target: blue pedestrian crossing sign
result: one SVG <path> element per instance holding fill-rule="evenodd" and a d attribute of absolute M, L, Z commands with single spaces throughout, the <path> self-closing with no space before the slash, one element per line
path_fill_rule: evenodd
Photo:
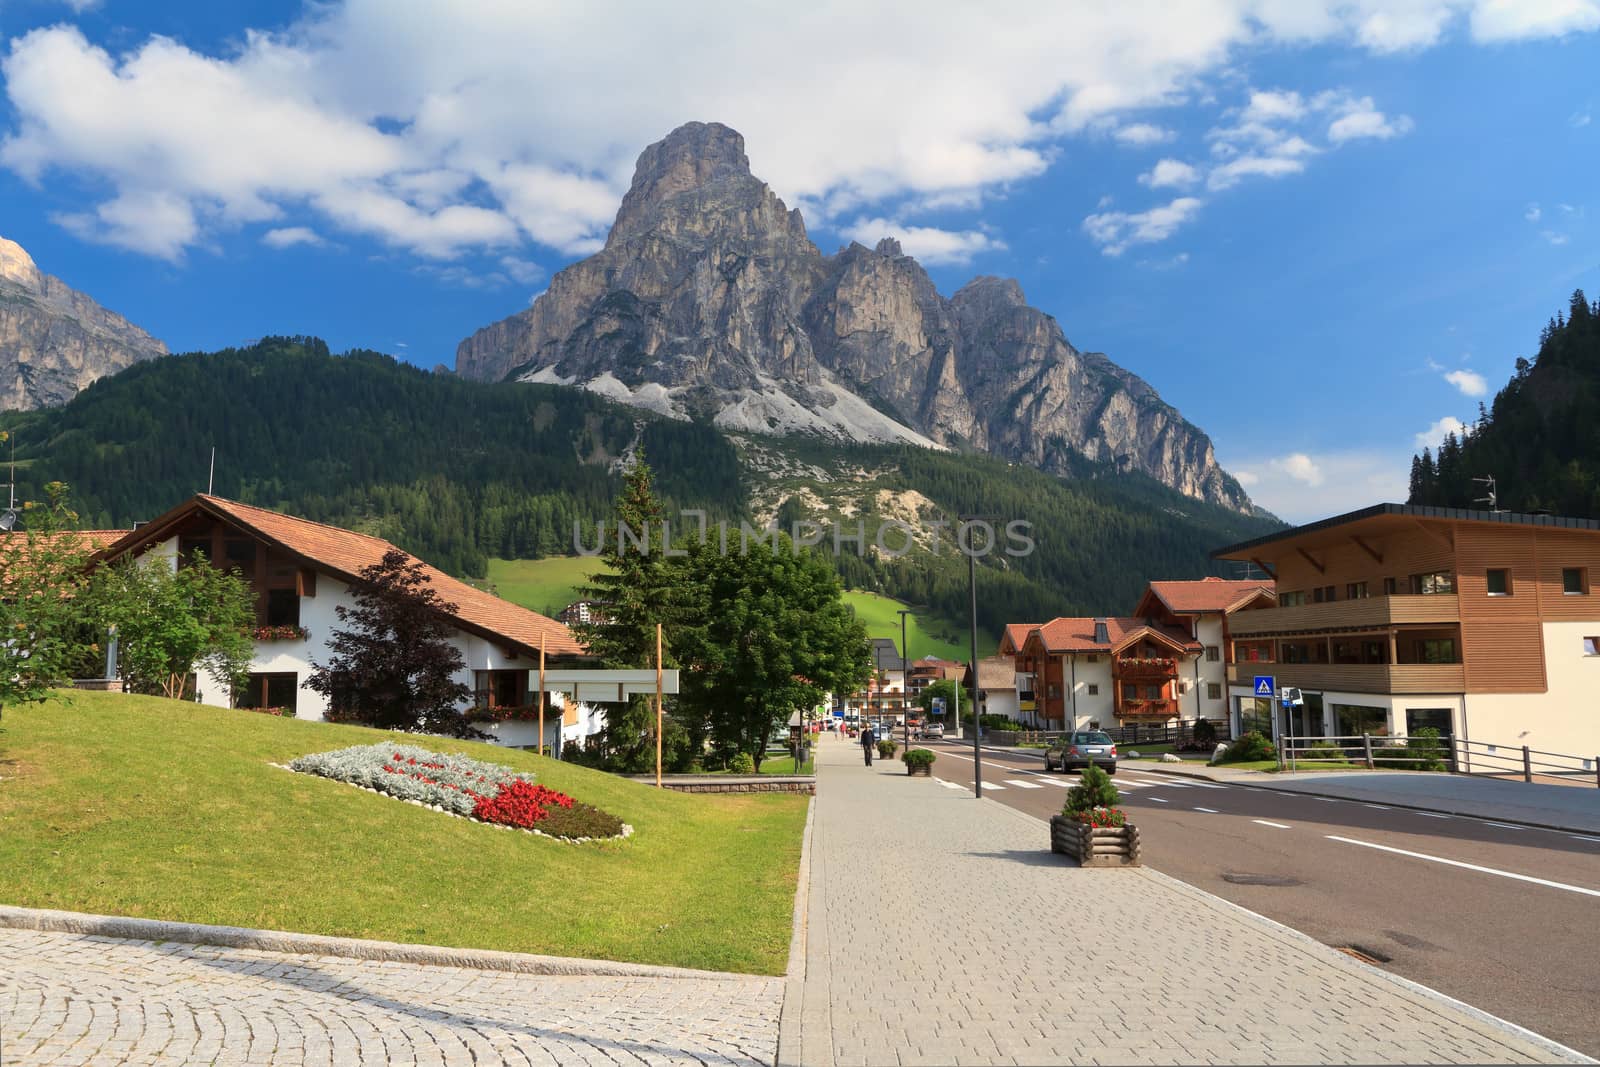
<path fill-rule="evenodd" d="M 1272 698 L 1275 694 L 1276 689 L 1274 676 L 1254 676 L 1254 694 L 1259 697 Z"/>

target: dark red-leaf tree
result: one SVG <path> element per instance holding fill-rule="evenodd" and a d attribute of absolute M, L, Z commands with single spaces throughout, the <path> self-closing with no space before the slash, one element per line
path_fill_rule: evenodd
<path fill-rule="evenodd" d="M 459 650 L 449 640 L 454 630 L 445 619 L 457 609 L 433 589 L 421 564 L 398 550 L 390 550 L 380 561 L 361 570 L 361 581 L 352 588 L 355 606 L 334 609 L 342 627 L 333 632 L 328 642 L 334 655 L 326 666 L 313 661 L 314 672 L 306 685 L 330 699 L 330 719 L 387 729 L 462 736 L 479 736 L 458 708 L 472 695 L 469 687 L 454 678 L 466 665 Z"/>

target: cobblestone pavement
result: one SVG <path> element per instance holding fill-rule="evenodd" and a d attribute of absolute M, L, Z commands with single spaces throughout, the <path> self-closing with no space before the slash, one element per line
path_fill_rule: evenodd
<path fill-rule="evenodd" d="M 456 1065 L 770 1064 L 775 1056 L 782 979 L 731 977 L 724 979 L 535 976 L 453 967 L 368 961 L 0 928 L 0 1065 L 64 1067 L 75 1064 Z"/>
<path fill-rule="evenodd" d="M 1149 869 L 1080 869 L 1050 852 L 1044 823 L 932 779 L 908 778 L 900 762 L 879 760 L 866 769 L 854 744 L 829 737 L 819 745 L 799 1048 L 781 1050 L 781 1062 L 823 1067 L 864 1064 L 1465 1063 L 1585 1062 L 1582 1057 L 1429 991 L 1366 967 L 1326 947 Z"/>

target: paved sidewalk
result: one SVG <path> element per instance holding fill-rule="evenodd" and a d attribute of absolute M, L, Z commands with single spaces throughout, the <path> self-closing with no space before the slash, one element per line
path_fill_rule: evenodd
<path fill-rule="evenodd" d="M 1462 775 L 1403 771 L 1377 771 L 1265 773 L 1219 766 L 1162 764 L 1157 760 L 1141 760 L 1124 763 L 1143 771 L 1178 774 L 1229 783 L 1413 807 L 1459 815 L 1511 821 L 1585 833 L 1600 833 L 1600 788 L 1561 784 L 1547 784 Z"/>
<path fill-rule="evenodd" d="M 540 1065 L 769 1064 L 775 1055 L 782 979 L 753 977 L 695 978 L 556 976 L 119 939 L 80 934 L 0 928 L 0 1062 L 7 1067 L 69 1067 L 80 1064 L 167 1065 L 233 1064 L 250 1065 Z"/>
<path fill-rule="evenodd" d="M 1585 1062 L 1581 1056 L 1437 994 L 1356 962 L 1309 939 L 1148 869 L 1083 870 L 1047 851 L 1047 827 L 1037 820 L 931 779 L 909 779 L 898 761 L 878 761 L 868 770 L 852 743 L 831 738 L 819 744 L 798 1049 L 785 1044 L 779 1061 L 813 1067 L 890 1064 L 1437 1063 Z"/>

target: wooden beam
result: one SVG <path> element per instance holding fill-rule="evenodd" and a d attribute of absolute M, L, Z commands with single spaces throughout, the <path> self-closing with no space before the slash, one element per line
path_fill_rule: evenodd
<path fill-rule="evenodd" d="M 1351 540 L 1367 554 L 1371 558 L 1379 564 L 1383 564 L 1383 555 L 1372 548 L 1360 537 L 1355 535 L 1351 535 Z"/>
<path fill-rule="evenodd" d="M 1422 532 L 1453 552 L 1455 548 L 1453 538 L 1432 528 L 1420 520 L 1415 520 L 1416 527 Z"/>
<path fill-rule="evenodd" d="M 1297 548 L 1297 552 L 1321 574 L 1326 574 L 1325 567 L 1320 563 L 1304 548 Z"/>
<path fill-rule="evenodd" d="M 1255 557 L 1251 557 L 1251 562 L 1275 581 L 1277 577 L 1275 571 L 1259 558 Z"/>

